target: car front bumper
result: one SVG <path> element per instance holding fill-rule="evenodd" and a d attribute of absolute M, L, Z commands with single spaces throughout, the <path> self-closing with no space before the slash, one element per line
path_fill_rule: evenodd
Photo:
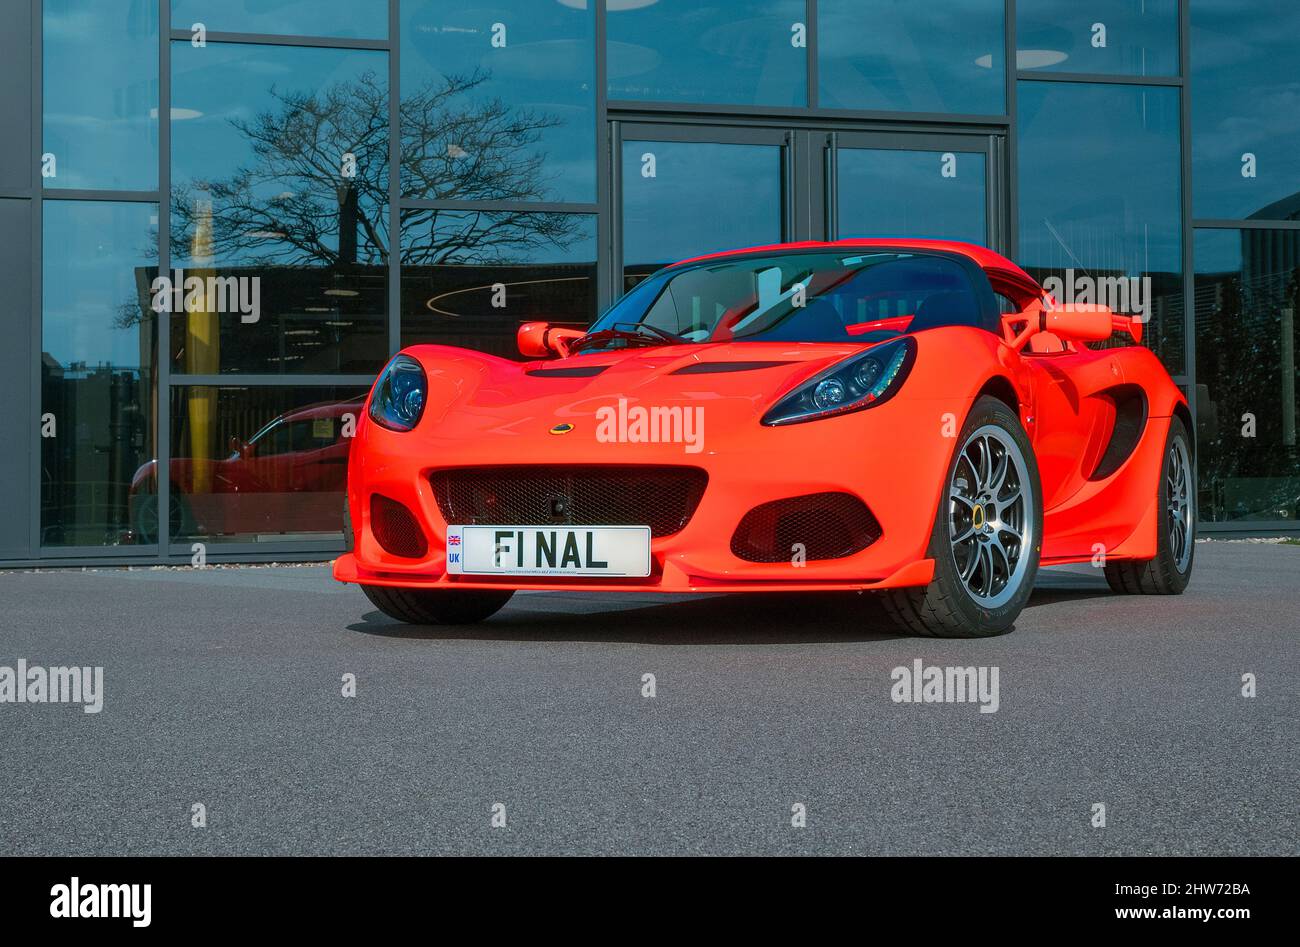
<path fill-rule="evenodd" d="M 334 577 L 343 582 L 397 587 L 694 592 L 857 590 L 926 585 L 934 576 L 928 546 L 953 441 L 939 435 L 937 405 L 899 400 L 867 412 L 780 428 L 765 428 L 716 443 L 695 454 L 666 444 L 603 444 L 572 437 L 557 454 L 557 438 L 493 437 L 442 442 L 437 436 L 394 433 L 368 423 L 359 428 L 351 459 L 348 497 L 354 537 L 353 550 L 334 562 Z M 429 478 L 433 471 L 453 467 L 517 466 L 524 462 L 619 467 L 679 465 L 704 469 L 710 480 L 692 517 L 679 532 L 651 539 L 652 574 L 644 579 L 589 577 L 448 574 L 446 568 L 446 525 Z M 844 492 L 861 498 L 880 526 L 880 536 L 863 550 L 837 559 L 753 563 L 732 552 L 732 536 L 745 513 L 765 502 L 823 492 Z M 370 527 L 370 497 L 376 493 L 402 504 L 416 517 L 428 542 L 427 556 L 417 559 L 393 556 L 380 546 Z M 917 413 L 934 420 L 934 437 L 915 435 Z M 437 457 L 455 458 L 453 463 L 430 462 Z M 912 436 L 897 435 L 912 425 Z"/>

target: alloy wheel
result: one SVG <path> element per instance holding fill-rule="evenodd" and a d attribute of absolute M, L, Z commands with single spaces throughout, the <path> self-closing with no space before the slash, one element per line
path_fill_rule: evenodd
<path fill-rule="evenodd" d="M 973 600 L 982 607 L 998 608 L 1012 598 L 1021 587 L 1031 557 L 1025 554 L 1035 539 L 1032 488 L 1024 455 L 1009 433 L 996 425 L 985 425 L 972 432 L 961 447 L 949 487 L 949 534 L 952 553 L 960 582 Z"/>

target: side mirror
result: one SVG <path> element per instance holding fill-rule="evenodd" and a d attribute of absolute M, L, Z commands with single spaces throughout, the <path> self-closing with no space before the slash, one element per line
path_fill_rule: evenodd
<path fill-rule="evenodd" d="M 554 327 L 545 322 L 529 322 L 520 325 L 517 334 L 517 345 L 520 352 L 524 357 L 542 359 L 556 356 L 567 357 L 569 343 L 584 336 L 584 331 Z"/>

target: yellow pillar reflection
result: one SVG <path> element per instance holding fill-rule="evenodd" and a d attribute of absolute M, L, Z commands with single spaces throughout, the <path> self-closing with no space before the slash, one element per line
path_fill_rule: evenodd
<path fill-rule="evenodd" d="M 215 374 L 219 372 L 220 334 L 219 314 L 213 310 L 206 292 L 209 277 L 213 276 L 212 207 L 210 199 L 200 199 L 196 206 L 197 211 L 190 256 L 196 268 L 186 273 L 186 286 L 197 285 L 201 287 L 194 293 L 186 292 L 186 372 L 193 374 Z M 189 388 L 188 413 L 192 470 L 192 491 L 197 494 L 210 493 L 212 485 L 212 461 L 215 455 L 217 424 L 217 390 L 209 385 Z M 200 284 L 190 284 L 191 279 L 201 280 Z"/>

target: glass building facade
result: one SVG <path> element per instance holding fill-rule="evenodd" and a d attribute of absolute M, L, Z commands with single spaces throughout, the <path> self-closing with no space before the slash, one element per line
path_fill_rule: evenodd
<path fill-rule="evenodd" d="M 263 560 L 327 555 L 342 548 L 347 442 L 372 377 L 399 347 L 427 341 L 515 356 L 515 328 L 534 318 L 579 327 L 659 265 L 703 251 L 773 242 L 872 235 L 962 238 L 995 247 L 1070 298 L 1081 285 L 1123 287 L 1121 307 L 1147 318 L 1145 338 L 1194 402 L 1202 530 L 1229 533 L 1290 530 L 1300 512 L 1295 340 L 1300 260 L 1300 7 L 1290 0 L 725 0 L 282 0 L 15 0 L 0 45 L 0 308 L 8 344 L 0 347 L 0 478 L 9 513 L 0 520 L 0 562 L 187 562 L 200 542 L 212 558 Z"/>

